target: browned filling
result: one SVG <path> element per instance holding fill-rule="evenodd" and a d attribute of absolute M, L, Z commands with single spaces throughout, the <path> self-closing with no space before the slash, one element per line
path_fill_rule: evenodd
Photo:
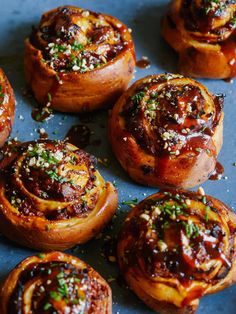
<path fill-rule="evenodd" d="M 90 313 L 89 308 L 94 307 L 95 301 L 105 299 L 107 296 L 107 288 L 94 278 L 90 278 L 89 269 L 86 268 L 80 269 L 73 265 L 65 262 L 51 262 L 43 263 L 37 264 L 32 264 L 22 271 L 17 281 L 17 283 L 9 299 L 8 308 L 8 314 L 18 314 L 22 313 L 23 305 L 27 304 L 29 306 L 29 310 L 36 314 L 43 313 L 82 313 L 80 314 Z M 24 295 L 31 286 L 34 286 L 31 299 L 27 302 Z"/>
<path fill-rule="evenodd" d="M 217 210 L 207 198 L 203 196 L 194 196 L 190 193 L 178 194 L 178 192 L 164 192 L 164 194 L 160 197 L 147 200 L 141 203 L 137 214 L 125 223 L 125 227 L 121 237 L 126 242 L 124 258 L 125 264 L 124 269 L 135 266 L 147 273 L 149 278 L 176 278 L 184 285 L 188 285 L 193 280 L 198 280 L 211 283 L 215 283 L 226 276 L 231 268 L 231 262 L 234 254 L 233 250 L 225 249 L 224 241 L 226 236 L 225 227 L 221 220 L 220 215 Z M 192 205 L 188 205 L 190 199 L 202 203 L 205 211 L 201 212 Z M 217 261 L 221 261 L 222 265 L 212 279 L 211 275 L 217 267 Z M 218 215 L 218 220 L 211 220 L 210 215 L 211 210 Z M 205 270 L 201 266 L 208 263 L 213 260 L 215 261 Z M 235 234 L 233 229 L 229 226 L 231 235 Z M 230 246 L 231 248 L 233 239 L 229 238 Z"/>
<path fill-rule="evenodd" d="M 102 14 L 98 14 L 90 11 L 68 7 L 62 7 L 57 10 L 42 17 L 39 27 L 33 30 L 30 39 L 33 45 L 42 51 L 43 55 L 43 62 L 58 72 L 68 72 L 77 71 L 82 73 L 90 71 L 102 66 L 113 59 L 124 49 L 127 44 L 122 38 L 123 29 L 122 25 L 114 25 L 107 20 Z"/>
<path fill-rule="evenodd" d="M 168 155 L 177 156 L 182 153 L 190 151 L 194 154 L 198 154 L 204 149 L 210 149 L 209 142 L 219 121 L 221 113 L 223 100 L 223 96 L 214 96 L 214 109 L 210 110 L 206 101 L 199 87 L 189 84 L 177 85 L 171 84 L 172 75 L 164 75 L 143 84 L 137 88 L 135 92 L 129 99 L 122 109 L 121 115 L 125 121 L 125 128 L 132 135 L 143 150 L 152 155 Z M 165 86 L 158 91 L 159 84 L 167 82 Z"/>
<path fill-rule="evenodd" d="M 180 11 L 181 16 L 185 22 L 186 29 L 194 33 L 202 33 L 202 37 L 196 34 L 198 40 L 203 41 L 215 42 L 224 40 L 234 33 L 236 26 L 236 13 L 235 0 L 218 0 L 220 1 L 212 0 L 183 0 L 183 4 Z"/>
<path fill-rule="evenodd" d="M 96 178 L 95 159 L 84 151 L 78 149 L 70 152 L 64 142 L 52 142 L 48 141 L 46 142 L 30 144 L 22 149 L 22 147 L 16 148 L 19 152 L 2 174 L 6 177 L 5 193 L 7 198 L 11 205 L 17 209 L 23 216 L 37 216 L 52 220 L 65 219 L 73 217 L 85 217 L 95 208 L 98 198 L 99 192 L 96 186 Z M 43 210 L 42 207 L 45 201 L 48 202 Z M 49 202 L 55 202 L 52 208 Z M 19 159 L 22 155 L 24 159 Z"/>

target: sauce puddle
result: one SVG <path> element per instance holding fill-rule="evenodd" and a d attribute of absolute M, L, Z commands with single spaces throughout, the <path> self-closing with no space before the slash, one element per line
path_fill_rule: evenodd
<path fill-rule="evenodd" d="M 146 69 L 150 67 L 150 63 L 151 64 L 149 60 L 145 58 L 143 58 L 141 59 L 136 62 L 136 66 L 142 69 Z"/>
<path fill-rule="evenodd" d="M 84 148 L 88 146 L 90 144 L 91 130 L 85 125 L 75 125 L 71 127 L 67 133 L 65 139 L 70 143 L 80 148 Z"/>

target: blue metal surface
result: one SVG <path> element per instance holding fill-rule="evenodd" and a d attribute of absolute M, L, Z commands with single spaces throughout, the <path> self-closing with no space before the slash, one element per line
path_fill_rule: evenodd
<path fill-rule="evenodd" d="M 54 117 L 45 123 L 37 123 L 31 117 L 32 108 L 35 104 L 34 100 L 24 96 L 25 84 L 23 72 L 23 40 L 29 33 L 33 24 L 37 24 L 42 13 L 54 7 L 65 4 L 64 1 L 54 0 L 33 1 L 29 0 L 1 0 L 0 39 L 0 65 L 6 72 L 13 86 L 17 101 L 16 117 L 12 135 L 22 141 L 30 140 L 38 137 L 36 130 L 43 127 L 51 138 L 63 139 L 70 126 L 79 123 L 78 115 L 64 115 L 56 113 Z M 135 79 L 154 73 L 161 73 L 165 71 L 176 72 L 176 57 L 172 50 L 166 45 L 160 36 L 160 19 L 165 9 L 168 1 L 162 0 L 92 0 L 88 1 L 82 0 L 70 0 L 70 4 L 114 15 L 120 19 L 133 29 L 133 36 L 136 44 L 137 60 L 142 56 L 147 56 L 151 62 L 151 67 L 145 70 L 137 69 Z M 207 194 L 213 195 L 236 209 L 236 198 L 235 194 L 236 180 L 236 169 L 233 165 L 236 160 L 236 118 L 235 101 L 236 95 L 235 82 L 231 84 L 214 80 L 201 80 L 212 92 L 221 93 L 226 93 L 225 103 L 224 142 L 219 159 L 225 168 L 225 177 L 219 181 L 207 181 L 203 186 Z M 106 135 L 106 128 L 100 126 L 106 125 L 107 113 L 103 112 L 94 115 L 94 121 L 88 124 L 94 133 L 93 139 L 102 139 L 102 146 L 89 146 L 86 150 L 101 158 L 107 157 L 112 161 L 109 169 L 100 165 L 100 170 L 106 179 L 116 182 L 119 192 L 120 203 L 124 200 L 128 200 L 136 197 L 140 200 L 155 191 L 155 189 L 142 187 L 131 182 L 119 165 L 112 154 Z M 114 264 L 110 264 L 101 256 L 103 241 L 99 240 L 93 240 L 89 243 L 74 250 L 73 254 L 81 258 L 90 264 L 106 278 L 117 277 L 119 268 Z M 140 313 L 147 314 L 152 312 L 135 297 L 132 292 L 119 286 L 116 281 L 112 281 L 111 285 L 113 292 L 113 314 L 136 314 Z M 214 313 L 229 314 L 235 314 L 236 285 L 217 294 L 203 298 L 197 313 L 206 314 Z M 4 277 L 14 266 L 24 258 L 34 253 L 34 251 L 17 246 L 0 236 L 0 280 Z M 124 213 L 130 209 L 122 205 L 113 224 L 114 232 L 118 230 L 124 217 Z M 110 235 L 110 227 L 104 232 Z"/>

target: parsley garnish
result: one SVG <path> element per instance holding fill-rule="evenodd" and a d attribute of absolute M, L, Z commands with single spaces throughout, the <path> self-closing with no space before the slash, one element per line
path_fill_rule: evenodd
<path fill-rule="evenodd" d="M 48 310 L 51 306 L 51 304 L 47 302 L 44 306 L 43 308 L 44 310 Z"/>
<path fill-rule="evenodd" d="M 138 105 L 145 95 L 146 94 L 142 91 L 132 96 L 131 99 L 135 105 Z"/>
<path fill-rule="evenodd" d="M 137 204 L 138 200 L 139 199 L 135 198 L 127 201 L 122 201 L 122 205 L 130 205 L 128 206 L 133 205 Z"/>
<path fill-rule="evenodd" d="M 199 227 L 191 221 L 182 221 L 182 224 L 185 228 L 185 232 L 187 237 L 190 238 L 195 238 L 199 236 Z"/>

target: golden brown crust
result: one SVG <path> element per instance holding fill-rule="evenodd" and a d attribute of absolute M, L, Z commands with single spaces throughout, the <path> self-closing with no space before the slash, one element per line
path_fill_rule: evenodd
<path fill-rule="evenodd" d="M 129 88 L 118 101 L 111 112 L 109 124 L 109 137 L 114 153 L 122 166 L 128 173 L 132 179 L 142 184 L 161 187 L 166 186 L 187 188 L 195 186 L 207 180 L 210 174 L 214 171 L 217 157 L 222 145 L 223 122 L 222 103 L 222 96 L 214 96 L 202 85 L 194 80 L 177 75 L 155 75 L 147 77 L 138 81 Z"/>
<path fill-rule="evenodd" d="M 169 11 L 162 20 L 162 32 L 163 36 L 170 46 L 174 48 L 179 55 L 179 67 L 180 73 L 194 77 L 198 77 L 222 79 L 232 78 L 236 76 L 236 35 L 235 31 L 236 25 L 235 21 L 236 17 L 236 5 L 233 1 L 223 0 L 216 3 L 213 1 L 205 1 L 193 0 L 189 1 L 177 0 L 172 0 Z"/>
<path fill-rule="evenodd" d="M 236 282 L 236 240 L 235 235 L 236 217 L 232 210 L 218 200 L 210 196 L 203 196 L 196 193 L 182 190 L 166 190 L 152 195 L 134 207 L 127 217 L 119 237 L 117 250 L 119 266 L 127 282 L 134 292 L 150 307 L 161 314 L 194 313 L 198 306 L 199 300 L 203 295 L 217 292 Z"/>
<path fill-rule="evenodd" d="M 70 6 L 56 8 L 43 15 L 38 29 L 32 33 L 31 37 L 25 40 L 25 71 L 26 79 L 32 90 L 38 102 L 42 105 L 46 105 L 48 101 L 48 94 L 50 94 L 50 103 L 51 107 L 57 110 L 65 112 L 74 112 L 91 111 L 112 105 L 127 87 L 130 80 L 132 79 L 135 63 L 134 45 L 130 34 L 126 26 L 114 17 L 103 14 L 99 14 L 89 11 Z"/>
<path fill-rule="evenodd" d="M 111 183 L 105 182 L 99 173 L 94 167 L 94 162 L 88 154 L 70 144 L 66 144 L 63 142 L 42 141 L 38 142 L 29 142 L 14 148 L 15 153 L 10 148 L 11 156 L 6 151 L 6 156 L 1 163 L 3 168 L 0 183 L 0 228 L 2 233 L 10 239 L 20 244 L 40 250 L 64 250 L 77 244 L 86 242 L 97 234 L 112 217 L 117 207 L 117 192 Z"/>
<path fill-rule="evenodd" d="M 2 69 L 0 67 L 0 147 L 3 146 L 11 132 L 12 126 L 14 119 L 15 103 L 15 99 L 14 95 L 13 90 L 9 82 Z"/>
<path fill-rule="evenodd" d="M 112 295 L 111 290 L 107 282 L 93 269 L 88 265 L 76 257 L 58 252 L 53 252 L 46 254 L 42 253 L 37 256 L 31 256 L 24 260 L 9 274 L 2 287 L 0 293 L 0 306 L 1 314 L 16 313 L 20 312 L 25 314 L 30 313 L 49 313 L 53 310 L 63 313 L 68 313 L 68 308 L 74 313 L 95 314 L 103 313 L 108 314 L 112 314 Z"/>

